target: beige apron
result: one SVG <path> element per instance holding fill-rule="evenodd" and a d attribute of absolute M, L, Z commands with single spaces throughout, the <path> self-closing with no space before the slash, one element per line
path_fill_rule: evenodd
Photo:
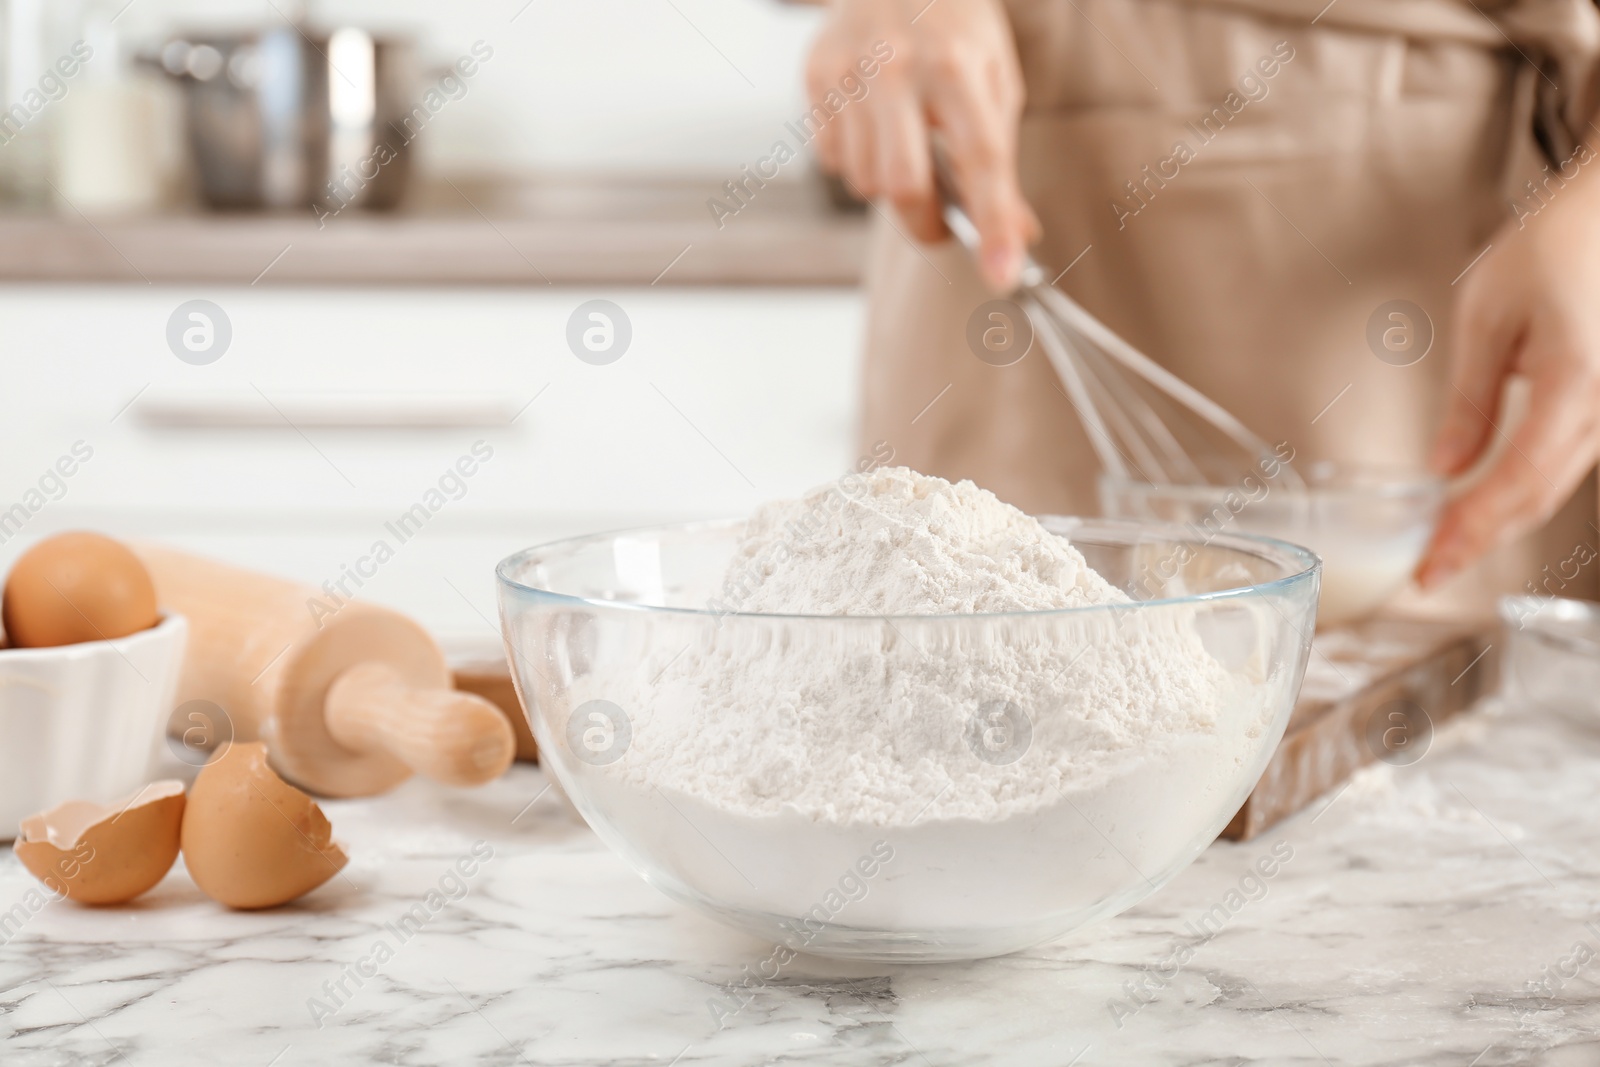
<path fill-rule="evenodd" d="M 1287 441 L 1303 458 L 1422 465 L 1444 409 L 1453 285 L 1511 213 L 1510 201 L 1552 154 L 1565 159 L 1594 109 L 1600 14 L 1583 0 L 1333 0 L 1155 0 L 1010 0 L 1009 7 L 1029 93 L 1020 148 L 1023 189 L 1045 227 L 1035 256 L 1058 271 L 1083 254 L 1059 284 L 1122 335 L 1231 410 L 1269 442 Z M 880 220 L 870 249 L 863 441 L 888 441 L 898 462 L 950 478 L 969 477 L 1029 512 L 1095 513 L 1097 463 L 1051 367 L 1037 348 L 1015 365 L 997 368 L 977 359 L 966 342 L 967 317 L 988 298 L 965 251 L 953 242 L 921 250 Z M 1594 486 L 1588 485 L 1546 529 L 1497 553 L 1434 598 L 1434 606 L 1485 608 L 1596 538 Z M 1366 342 L 1368 321 L 1380 304 L 1413 301 L 1431 318 L 1435 337 L 1430 354 L 1409 367 L 1379 360 Z M 1594 596 L 1594 567 L 1561 591 Z"/>

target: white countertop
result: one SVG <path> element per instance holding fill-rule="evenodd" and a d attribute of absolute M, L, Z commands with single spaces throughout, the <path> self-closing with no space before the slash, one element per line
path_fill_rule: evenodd
<path fill-rule="evenodd" d="M 1414 767 L 1371 767 L 1341 794 L 1246 845 L 1218 844 L 1154 898 L 1114 919 L 1027 953 L 962 965 L 888 966 L 799 958 L 718 1028 L 707 1003 L 732 991 L 771 948 L 666 900 L 610 854 L 527 766 L 480 792 L 452 792 L 416 781 L 385 798 L 325 804 L 353 859 L 346 872 L 293 907 L 258 914 L 229 913 L 200 896 L 181 868 L 134 906 L 107 911 L 52 902 L 0 935 L 0 1057 L 7 1066 L 70 1064 L 659 1064 L 1081 1064 L 1570 1065 L 1600 1062 L 1600 838 L 1594 831 L 1600 740 L 1552 719 L 1487 707 L 1451 723 Z M 1293 856 L 1204 943 L 1173 978 L 1156 975 L 1202 913 L 1224 904 L 1254 861 L 1276 848 Z M 389 928 L 480 840 L 493 850 L 459 900 L 447 903 L 404 942 Z M 22 899 L 33 884 L 9 854 L 0 863 L 0 909 Z M 311 1003 L 348 976 L 338 1009 L 318 1027 Z M 394 956 L 358 974 L 383 941 Z M 1143 983 L 1144 1006 L 1133 1010 L 1129 984 Z"/>

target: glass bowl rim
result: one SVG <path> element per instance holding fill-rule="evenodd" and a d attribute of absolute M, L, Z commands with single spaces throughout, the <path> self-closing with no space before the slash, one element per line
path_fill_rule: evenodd
<path fill-rule="evenodd" d="M 1276 555 L 1292 571 L 1270 581 L 1175 597 L 1043 610 L 980 613 L 831 615 L 753 612 L 656 605 L 584 597 L 535 587 L 510 576 L 511 570 L 525 565 L 529 559 L 560 547 L 611 540 L 631 534 L 719 529 L 746 522 L 747 518 L 728 518 L 648 525 L 562 538 L 522 549 L 500 560 L 495 569 L 498 586 L 537 598 L 587 608 L 633 611 L 650 614 L 719 619 L 724 617 L 770 620 L 826 620 L 849 623 L 889 622 L 910 624 L 957 620 L 1043 619 L 1088 616 L 1094 613 L 1114 614 L 1134 609 L 1213 602 L 1277 591 L 1320 575 L 1322 559 L 1312 550 L 1274 537 L 1251 533 L 1221 533 L 1201 539 L 1188 525 L 1135 519 L 1042 515 L 1037 518 L 1054 534 L 1051 524 L 1161 536 L 1175 542 L 1208 546 L 1217 544 L 1260 555 L 1263 548 Z"/>
<path fill-rule="evenodd" d="M 1501 597 L 1497 611 L 1501 624 L 1513 633 L 1568 652 L 1592 655 L 1600 643 L 1591 633 L 1573 632 L 1574 627 L 1586 627 L 1591 631 L 1600 628 L 1600 608 L 1592 602 L 1552 596 L 1512 596 Z"/>
<path fill-rule="evenodd" d="M 1307 470 L 1323 467 L 1330 468 L 1339 475 L 1374 476 L 1379 484 L 1308 485 L 1302 490 L 1278 485 L 1274 491 L 1279 494 L 1314 496 L 1336 499 L 1360 498 L 1375 499 L 1395 499 L 1411 497 L 1441 503 L 1448 492 L 1449 480 L 1419 467 L 1388 463 L 1327 460 L 1320 460 L 1307 465 Z M 1121 477 L 1103 472 L 1097 478 L 1100 487 L 1190 501 L 1214 499 L 1217 495 L 1231 491 L 1242 491 L 1239 485 L 1232 483 L 1223 485 L 1152 482 L 1133 477 Z M 1261 474 L 1261 480 L 1272 482 L 1277 480 Z"/>

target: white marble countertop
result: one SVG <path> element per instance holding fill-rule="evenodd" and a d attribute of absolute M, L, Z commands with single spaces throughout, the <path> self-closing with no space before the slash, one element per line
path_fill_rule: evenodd
<path fill-rule="evenodd" d="M 386 798 L 325 804 L 353 859 L 346 872 L 295 906 L 261 914 L 228 913 L 201 896 L 180 868 L 132 907 L 96 911 L 61 902 L 0 918 L 0 1064 L 23 1065 L 575 1064 L 738 1065 L 799 1063 L 956 1065 L 1039 1064 L 1575 1065 L 1600 1063 L 1600 740 L 1545 717 L 1486 708 L 1453 722 L 1415 766 L 1371 768 L 1334 799 L 1245 845 L 1218 844 L 1154 898 L 1112 920 L 1031 952 L 964 965 L 885 966 L 800 958 L 719 1029 L 707 1003 L 730 989 L 770 948 L 666 900 L 607 852 L 528 767 L 479 792 L 451 792 L 416 781 Z M 1253 862 L 1276 847 L 1293 855 L 1172 978 L 1159 974 L 1189 924 L 1234 891 Z M 459 897 L 402 940 L 390 927 L 481 840 L 492 850 Z M 32 883 L 9 854 L 0 863 L 0 910 L 24 899 Z M 312 997 L 337 1008 L 318 1021 Z M 393 956 L 373 964 L 380 941 Z"/>

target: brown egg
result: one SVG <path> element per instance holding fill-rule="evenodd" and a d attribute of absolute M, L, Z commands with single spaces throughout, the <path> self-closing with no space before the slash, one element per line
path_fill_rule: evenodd
<path fill-rule="evenodd" d="M 268 765 L 265 746 L 260 743 L 234 743 L 204 766 L 191 789 L 182 828 L 182 847 L 187 868 L 196 885 L 210 897 L 230 907 L 241 909 L 267 908 L 291 901 L 327 881 L 348 862 L 345 853 L 331 841 L 331 824 L 311 797 L 284 782 Z"/>
<path fill-rule="evenodd" d="M 153 582 L 141 561 L 121 543 L 93 532 L 68 532 L 45 539 L 22 554 L 14 563 L 5 585 L 0 617 L 13 647 L 47 647 L 123 637 L 155 625 L 160 620 Z"/>
<path fill-rule="evenodd" d="M 84 904 L 115 904 L 130 900 L 159 883 L 177 858 L 185 806 L 184 787 L 178 780 L 157 781 L 116 803 L 105 805 L 75 800 L 24 819 L 14 849 L 23 865 L 51 890 Z"/>

